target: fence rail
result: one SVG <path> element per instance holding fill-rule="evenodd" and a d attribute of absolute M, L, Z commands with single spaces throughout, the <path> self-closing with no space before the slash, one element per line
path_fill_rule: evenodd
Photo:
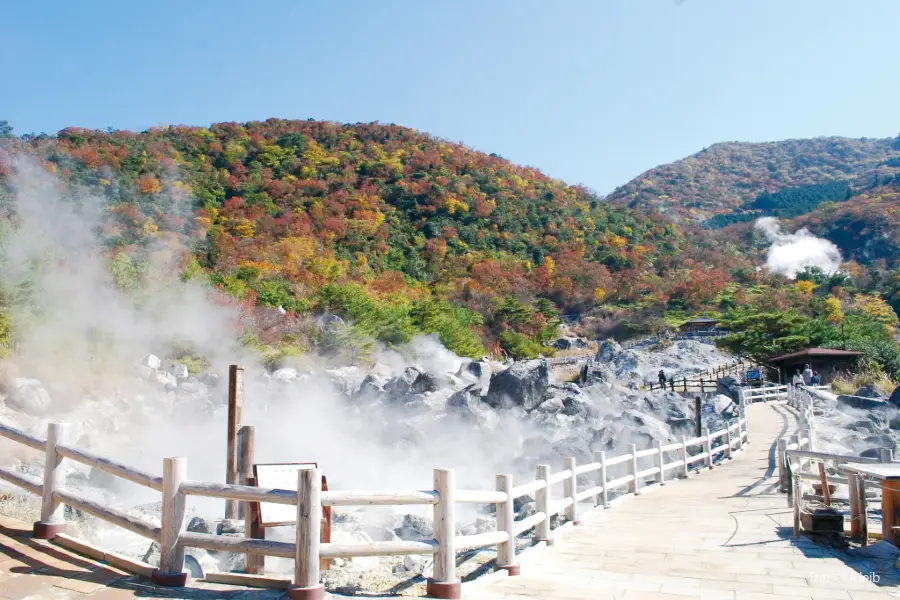
<path fill-rule="evenodd" d="M 791 440 L 776 439 L 776 457 L 781 491 L 787 493 L 788 505 L 793 508 L 793 537 L 798 538 L 802 529 L 801 516 L 804 512 L 804 497 L 802 491 L 802 481 L 811 481 L 819 484 L 819 491 L 826 506 L 831 505 L 831 489 L 833 485 L 848 484 L 851 517 L 850 522 L 850 537 L 866 544 L 868 537 L 866 518 L 866 487 L 881 488 L 878 482 L 866 480 L 853 471 L 844 470 L 843 466 L 849 463 L 878 463 L 893 462 L 893 451 L 883 447 L 878 458 L 814 451 L 815 433 L 815 408 L 814 395 L 816 391 L 830 390 L 830 386 L 791 386 L 789 390 L 788 405 L 797 411 L 800 429 Z M 806 469 L 815 465 L 816 473 Z"/>
<path fill-rule="evenodd" d="M 428 584 L 428 594 L 445 598 L 459 598 L 461 594 L 455 559 L 456 551 L 491 546 L 497 546 L 496 568 L 518 574 L 515 538 L 533 529 L 535 541 L 551 541 L 551 520 L 557 514 L 578 525 L 580 504 L 587 501 L 595 507 L 608 507 L 611 495 L 637 495 L 649 485 L 665 485 L 667 476 L 688 476 L 692 464 L 711 468 L 714 462 L 729 458 L 750 439 L 743 405 L 739 415 L 723 429 L 694 438 L 639 450 L 632 444 L 626 454 L 608 457 L 605 452 L 596 452 L 592 462 L 577 466 L 575 457 L 566 458 L 562 470 L 552 474 L 550 465 L 537 465 L 536 479 L 514 486 L 512 474 L 497 475 L 496 490 L 456 489 L 454 470 L 434 469 L 434 489 L 414 491 L 342 491 L 322 490 L 320 469 L 299 470 L 297 490 L 274 489 L 188 480 L 186 458 L 165 458 L 161 477 L 68 445 L 68 426 L 50 422 L 44 441 L 11 426 L 0 424 L 0 436 L 45 452 L 45 471 L 43 480 L 0 468 L 0 478 L 42 498 L 41 520 L 35 524 L 35 536 L 49 540 L 64 528 L 62 504 L 70 505 L 108 522 L 160 543 L 161 553 L 160 567 L 153 572 L 153 580 L 161 585 L 184 586 L 184 547 L 194 547 L 220 551 L 294 558 L 295 570 L 290 597 L 323 598 L 325 589 L 320 583 L 320 560 L 343 557 L 421 554 L 434 556 L 434 573 Z M 293 543 L 185 532 L 185 500 L 190 495 L 229 499 L 238 502 L 263 502 L 297 506 L 296 535 Z M 323 543 L 319 539 L 323 506 L 362 506 L 366 505 L 432 505 L 434 514 L 434 539 L 346 544 Z M 162 493 L 161 527 L 122 510 L 90 500 L 77 491 L 65 487 L 63 459 L 74 460 Z M 456 535 L 456 503 L 496 504 L 497 530 L 466 536 Z M 513 500 L 528 494 L 535 494 L 536 513 L 520 521 L 514 521 Z M 562 484 L 562 495 L 555 488 Z"/>
<path fill-rule="evenodd" d="M 717 366 L 706 371 L 688 376 L 682 376 L 680 380 L 675 377 L 668 379 L 665 384 L 659 383 L 649 383 L 650 391 L 669 389 L 669 391 L 686 393 L 691 392 L 716 392 L 718 385 L 718 379 L 726 375 L 732 374 L 737 375 L 747 366 L 742 363 L 731 363 Z"/>

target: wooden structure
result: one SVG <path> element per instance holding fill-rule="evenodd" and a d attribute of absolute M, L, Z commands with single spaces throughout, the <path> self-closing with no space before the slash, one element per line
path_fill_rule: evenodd
<path fill-rule="evenodd" d="M 680 333 L 699 335 L 713 332 L 718 333 L 717 326 L 718 320 L 710 318 L 700 317 L 689 320 L 679 327 Z"/>
<path fill-rule="evenodd" d="M 866 480 L 880 483 L 882 494 L 882 539 L 896 546 L 900 545 L 900 497 L 900 463 L 875 464 L 854 462 L 845 464 L 842 470 L 848 474 L 848 481 L 852 478 L 855 485 L 851 485 L 851 522 L 856 524 L 861 529 L 865 527 L 865 512 L 864 508 L 865 498 L 864 489 Z M 856 531 L 859 536 L 861 531 Z"/>
<path fill-rule="evenodd" d="M 771 358 L 764 361 L 778 370 L 782 381 L 786 383 L 791 382 L 793 376 L 798 370 L 802 372 L 804 365 L 810 364 L 810 368 L 818 373 L 822 384 L 831 383 L 837 373 L 854 370 L 858 358 L 864 353 L 860 352 L 822 348 L 808 348 L 800 351 Z"/>
<path fill-rule="evenodd" d="M 730 364 L 720 365 L 706 371 L 688 376 L 676 377 L 670 377 L 666 382 L 665 386 L 668 391 L 687 393 L 692 392 L 716 392 L 718 385 L 718 379 L 727 375 L 739 375 L 745 366 L 743 363 L 732 363 Z M 660 384 L 653 382 L 648 385 L 650 391 L 659 390 L 663 388 Z"/>
<path fill-rule="evenodd" d="M 166 586 L 184 586 L 187 576 L 184 569 L 184 548 L 191 547 L 261 556 L 276 556 L 295 559 L 295 574 L 287 597 L 306 600 L 325 598 L 320 576 L 323 560 L 348 557 L 391 555 L 434 555 L 434 573 L 427 586 L 430 595 L 440 598 L 460 598 L 461 590 L 456 571 L 456 552 L 495 545 L 498 553 L 497 568 L 518 574 L 515 539 L 534 528 L 536 540 L 553 543 L 551 520 L 557 515 L 577 525 L 579 503 L 589 502 L 608 508 L 612 496 L 637 495 L 648 485 L 662 485 L 672 476 L 688 477 L 691 468 L 708 468 L 731 457 L 749 441 L 748 424 L 742 405 L 741 415 L 721 430 L 674 443 L 638 450 L 633 444 L 626 454 L 608 457 L 605 452 L 597 452 L 593 462 L 579 466 L 573 458 L 566 458 L 563 470 L 553 473 L 549 464 L 537 465 L 537 478 L 514 486 L 512 475 L 498 475 L 495 490 L 458 489 L 453 469 L 434 469 L 431 490 L 337 491 L 323 489 L 320 469 L 298 470 L 297 489 L 269 489 L 245 485 L 189 480 L 188 460 L 184 457 L 164 458 L 160 477 L 67 444 L 65 424 L 51 422 L 44 440 L 9 425 L 0 424 L 0 436 L 45 453 L 44 481 L 0 466 L 0 478 L 42 498 L 41 521 L 34 525 L 34 535 L 48 540 L 64 530 L 60 505 L 64 503 L 161 544 L 161 566 L 152 573 L 153 581 Z M 365 505 L 432 505 L 436 532 L 431 540 L 380 541 L 356 544 L 321 542 L 323 507 Z M 282 542 L 246 537 L 230 537 L 185 531 L 185 508 L 188 495 L 221 498 L 239 503 L 270 503 L 296 506 L 295 542 Z M 64 485 L 64 459 L 74 460 L 162 493 L 162 527 L 119 508 L 94 502 Z M 495 504 L 498 530 L 471 535 L 456 534 L 456 507 L 457 503 Z M 510 518 L 515 499 L 534 493 L 538 512 L 519 522 Z M 247 439 L 253 435 L 245 433 L 241 455 L 249 455 Z M 580 490 L 579 482 L 590 475 L 590 486 Z"/>

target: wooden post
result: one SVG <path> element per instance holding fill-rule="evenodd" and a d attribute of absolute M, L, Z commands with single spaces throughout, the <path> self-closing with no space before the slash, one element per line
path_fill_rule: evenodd
<path fill-rule="evenodd" d="M 152 581 L 158 585 L 170 587 L 181 587 L 186 584 L 187 574 L 184 570 L 184 548 L 179 539 L 184 529 L 185 523 L 186 496 L 180 490 L 181 484 L 186 480 L 187 470 L 187 459 L 183 457 L 163 459 L 163 470 L 162 509 L 160 543 L 160 567 L 152 573 Z"/>
<path fill-rule="evenodd" d="M 858 492 L 861 520 L 861 544 L 865 547 L 868 543 L 867 514 L 867 501 L 866 496 L 865 481 L 862 477 L 858 477 Z"/>
<path fill-rule="evenodd" d="M 897 534 L 894 527 L 900 522 L 897 514 L 900 509 L 900 481 L 885 479 L 882 482 L 882 538 L 893 545 L 897 546 Z"/>
<path fill-rule="evenodd" d="M 298 471 L 295 573 L 293 585 L 288 590 L 288 597 L 293 600 L 323 600 L 325 596 L 324 585 L 320 583 L 320 542 L 322 513 L 321 496 L 322 472 L 318 469 L 303 469 Z"/>
<path fill-rule="evenodd" d="M 854 540 L 859 540 L 861 529 L 861 522 L 859 494 L 860 490 L 859 485 L 859 478 L 857 473 L 852 471 L 848 471 L 848 487 L 850 507 L 850 537 Z"/>
<path fill-rule="evenodd" d="M 238 462 L 237 439 L 237 433 L 242 423 L 242 416 L 244 389 L 243 368 L 237 365 L 230 365 L 229 372 L 227 437 L 226 473 L 226 483 L 236 485 L 239 481 Z M 226 499 L 225 504 L 225 519 L 238 519 L 238 500 Z"/>
<path fill-rule="evenodd" d="M 665 485 L 664 454 L 661 440 L 656 440 L 657 454 L 657 460 L 659 471 L 659 481 L 660 485 Z"/>
<path fill-rule="evenodd" d="M 499 474 L 496 477 L 496 490 L 507 494 L 507 501 L 496 504 L 497 530 L 506 532 L 509 537 L 507 541 L 497 545 L 496 570 L 506 570 L 509 576 L 519 575 L 521 567 L 517 564 L 516 559 L 514 500 L 512 496 L 513 484 L 513 475 Z"/>
<path fill-rule="evenodd" d="M 434 558 L 433 571 L 433 578 L 428 580 L 426 588 L 427 594 L 432 597 L 447 599 L 461 599 L 461 582 L 456 576 L 455 529 L 455 471 L 451 469 L 434 469 L 434 489 L 438 492 L 440 500 L 434 505 L 434 513 L 433 517 L 435 539 L 439 547 L 438 551 Z"/>
<path fill-rule="evenodd" d="M 595 504 L 598 505 L 602 504 L 605 509 L 609 507 L 607 484 L 607 474 L 606 455 L 605 451 L 600 451 L 595 454 L 595 460 L 600 463 L 600 468 L 598 471 L 597 485 L 603 488 L 600 495 L 595 498 Z"/>
<path fill-rule="evenodd" d="M 673 377 L 669 379 L 670 387 L 671 391 L 674 392 L 675 390 L 675 386 L 674 377 Z"/>
<path fill-rule="evenodd" d="M 687 381 L 686 376 L 683 376 L 683 391 L 685 394 L 688 390 L 687 389 Z"/>
<path fill-rule="evenodd" d="M 695 397 L 695 411 L 696 433 L 696 437 L 700 437 L 702 434 L 702 401 L 701 397 Z"/>
<path fill-rule="evenodd" d="M 242 426 L 238 432 L 237 438 L 238 460 L 238 479 L 237 483 L 244 485 L 253 477 L 253 468 L 255 449 L 255 430 L 253 426 Z M 246 519 L 249 502 L 240 502 L 238 513 L 238 518 Z"/>
<path fill-rule="evenodd" d="M 550 472 L 550 465 L 538 465 L 536 478 L 545 482 L 545 487 L 535 493 L 536 507 L 537 512 L 545 514 L 544 520 L 537 524 L 534 539 L 535 542 L 544 541 L 548 546 L 553 544 L 550 534 L 550 522 L 551 518 L 550 511 L 550 486 L 549 482 Z"/>
<path fill-rule="evenodd" d="M 259 502 L 250 502 L 246 504 L 245 517 L 245 536 L 252 539 L 265 539 L 265 528 L 261 527 L 260 510 Z M 264 573 L 265 556 L 260 554 L 248 554 L 246 556 L 246 572 L 249 574 L 259 575 Z M 255 477 L 249 477 L 244 482 L 245 485 L 252 486 L 256 486 L 257 482 Z"/>
<path fill-rule="evenodd" d="M 577 483 L 575 471 L 576 467 L 576 459 L 573 457 L 566 457 L 564 460 L 564 469 L 571 471 L 571 476 L 567 478 L 563 481 L 564 489 L 564 498 L 572 498 L 572 504 L 566 508 L 566 519 L 576 525 L 582 524 L 577 517 L 577 506 L 576 499 Z"/>
<path fill-rule="evenodd" d="M 779 486 L 779 490 L 783 492 L 787 490 L 787 470 L 785 467 L 785 448 L 786 444 L 784 439 L 780 438 L 776 440 L 776 456 L 775 456 L 778 475 Z"/>
<path fill-rule="evenodd" d="M 682 473 L 685 479 L 689 477 L 688 450 L 688 446 L 686 443 L 686 436 L 682 435 L 681 438 L 681 455 L 683 464 L 682 467 Z"/>
<path fill-rule="evenodd" d="M 706 438 L 705 445 L 707 456 L 706 462 L 709 469 L 713 469 L 712 443 L 712 438 L 709 431 L 708 427 L 704 428 L 704 433 Z"/>
<path fill-rule="evenodd" d="M 636 446 L 635 444 L 629 444 L 629 451 L 631 455 L 631 460 L 629 461 L 630 473 L 633 477 L 631 482 L 629 482 L 629 492 L 639 496 L 640 493 L 637 475 L 638 471 L 637 467 Z"/>
<path fill-rule="evenodd" d="M 65 530 L 64 507 L 55 497 L 55 492 L 59 489 L 65 487 L 65 470 L 62 464 L 64 459 L 57 453 L 57 445 L 68 443 L 69 433 L 69 427 L 68 423 L 50 422 L 47 427 L 47 434 L 40 520 L 33 524 L 33 537 L 40 539 L 51 539 Z"/>
<path fill-rule="evenodd" d="M 891 463 L 893 460 L 893 453 L 892 449 L 888 448 L 879 448 L 879 458 L 881 463 Z"/>
<path fill-rule="evenodd" d="M 705 392 L 704 387 L 704 381 L 702 376 L 700 376 L 699 381 L 701 394 Z"/>
<path fill-rule="evenodd" d="M 825 505 L 828 507 L 831 505 L 831 495 L 830 490 L 828 486 L 827 474 L 826 473 L 825 466 L 823 462 L 818 462 L 818 472 L 820 480 L 820 484 L 822 488 L 822 492 Z"/>
<path fill-rule="evenodd" d="M 801 504 L 801 483 L 799 473 L 795 473 L 793 476 L 793 488 L 792 492 L 793 502 L 793 538 L 800 538 L 800 525 L 801 521 L 800 517 L 800 513 L 802 509 Z"/>

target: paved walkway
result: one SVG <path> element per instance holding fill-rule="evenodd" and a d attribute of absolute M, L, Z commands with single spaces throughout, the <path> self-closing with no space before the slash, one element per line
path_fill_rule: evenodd
<path fill-rule="evenodd" d="M 858 600 L 900 598 L 900 587 L 877 587 L 843 561 L 842 556 L 805 539 L 791 540 L 792 515 L 782 494 L 775 493 L 773 439 L 794 429 L 794 419 L 784 406 L 759 404 L 750 407 L 751 443 L 729 463 L 695 476 L 690 482 L 675 481 L 613 504 L 612 509 L 586 515 L 583 526 L 561 529 L 558 542 L 551 547 L 524 553 L 522 575 L 464 591 L 464 598 L 475 600 L 522 600 L 529 597 L 553 600 L 683 600 L 690 597 L 708 600 L 786 600 L 819 599 Z M 278 597 L 281 593 L 199 583 L 183 590 L 161 590 L 142 579 L 44 542 L 30 539 L 25 525 L 0 518 L 0 599 L 69 599 L 112 600 L 149 597 L 261 599 Z"/>
<path fill-rule="evenodd" d="M 557 600 L 684 600 L 691 597 L 707 600 L 776 600 L 831 599 L 858 600 L 900 598 L 900 587 L 878 587 L 840 559 L 837 554 L 807 539 L 792 540 L 792 512 L 786 505 L 786 497 L 775 490 L 773 441 L 783 433 L 794 431 L 795 421 L 789 410 L 780 405 L 756 404 L 749 407 L 750 442 L 731 462 L 694 476 L 691 481 L 677 481 L 615 504 L 609 510 L 589 514 L 581 527 L 570 528 L 559 542 L 531 560 L 525 552 L 521 576 L 502 580 L 465 596 L 474 600 L 520 600 L 529 597 Z"/>

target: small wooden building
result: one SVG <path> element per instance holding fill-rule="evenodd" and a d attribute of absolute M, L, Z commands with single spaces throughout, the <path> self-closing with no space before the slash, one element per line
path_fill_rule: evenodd
<path fill-rule="evenodd" d="M 718 322 L 716 319 L 700 317 L 686 322 L 679 327 L 679 330 L 683 333 L 693 333 L 710 332 L 715 331 Z"/>
<path fill-rule="evenodd" d="M 823 348 L 808 348 L 797 352 L 774 357 L 764 361 L 779 371 L 782 382 L 789 383 L 798 370 L 802 372 L 804 365 L 809 365 L 812 370 L 818 373 L 823 385 L 830 383 L 838 373 L 854 371 L 857 361 L 862 352 Z"/>

